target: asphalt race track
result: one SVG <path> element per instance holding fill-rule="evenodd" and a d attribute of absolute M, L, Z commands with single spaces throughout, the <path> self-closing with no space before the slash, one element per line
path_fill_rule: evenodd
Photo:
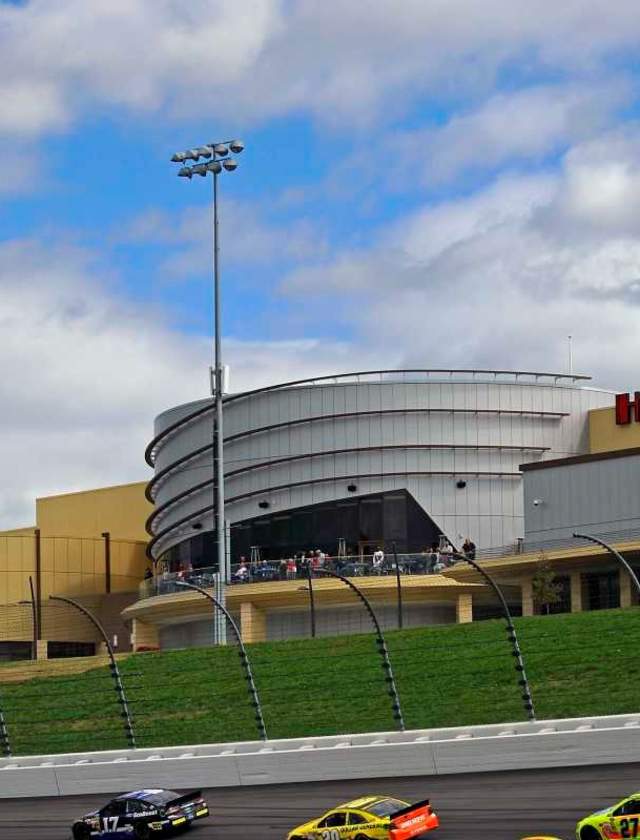
<path fill-rule="evenodd" d="M 193 840 L 225 840 L 233 838 L 281 839 L 294 826 L 345 800 L 367 793 L 385 793 L 411 800 L 429 797 L 441 818 L 441 829 L 433 836 L 441 840 L 516 840 L 530 834 L 554 834 L 565 840 L 572 840 L 578 818 L 640 789 L 640 767 L 640 763 L 600 767 L 492 773 L 369 781 L 339 782 L 209 790 L 205 793 L 215 816 L 182 835 Z M 67 840 L 70 836 L 69 826 L 75 817 L 104 803 L 110 796 L 84 796 L 33 800 L 24 799 L 0 800 L 0 840 Z"/>

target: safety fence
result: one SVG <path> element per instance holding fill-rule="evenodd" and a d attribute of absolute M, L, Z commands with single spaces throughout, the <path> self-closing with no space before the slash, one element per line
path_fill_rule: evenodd
<path fill-rule="evenodd" d="M 484 548 L 477 551 L 478 558 L 483 559 L 501 558 L 506 556 L 556 551 L 575 548 L 576 544 L 575 535 L 544 540 L 526 540 L 521 538 L 509 544 Z M 591 531 L 592 534 L 611 544 L 621 545 L 640 542 L 640 528 L 624 528 L 613 530 Z"/>
<path fill-rule="evenodd" d="M 418 628 L 384 633 L 382 644 L 372 629 L 372 634 L 254 644 L 246 647 L 265 730 L 262 734 L 242 652 L 234 645 L 116 656 L 117 672 L 93 623 L 72 604 L 50 602 L 43 611 L 51 627 L 75 621 L 87 636 L 93 634 L 98 655 L 91 657 L 6 663 L 0 666 L 0 754 L 21 755 L 204 743 L 315 736 L 400 729 L 415 729 L 524 721 L 528 716 L 510 631 L 503 620 Z M 633 713 L 639 711 L 640 682 L 635 665 L 640 637 L 640 610 L 619 610 L 514 619 L 538 720 L 569 717 Z M 388 654 L 403 719 L 397 716 L 388 671 L 381 656 L 381 643 Z M 29 605 L 18 605 L 22 610 L 22 624 L 29 629 Z"/>
<path fill-rule="evenodd" d="M 318 552 L 318 555 L 270 560 L 265 559 L 231 564 L 229 585 L 307 579 L 309 571 L 314 577 L 322 574 L 323 570 L 340 574 L 349 578 L 437 574 L 461 561 L 454 552 L 434 550 L 433 552 L 397 553 L 392 551 L 387 553 L 332 556 Z M 147 578 L 140 583 L 138 590 L 140 598 L 176 593 L 183 581 L 206 587 L 215 586 L 218 567 L 210 566 L 172 570 L 164 568 L 159 564 L 154 575 L 149 569 Z"/>

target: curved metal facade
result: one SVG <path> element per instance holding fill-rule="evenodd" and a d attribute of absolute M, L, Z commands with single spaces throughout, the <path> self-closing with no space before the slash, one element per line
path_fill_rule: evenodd
<path fill-rule="evenodd" d="M 352 374 L 275 386 L 226 397 L 224 407 L 226 518 L 230 524 L 258 517 L 268 505 L 269 515 L 342 498 L 405 489 L 456 545 L 468 534 L 480 548 L 506 544 L 523 535 L 523 496 L 519 464 L 587 452 L 587 411 L 612 404 L 613 394 L 584 387 L 585 378 L 555 374 L 494 371 L 413 371 Z M 154 438 L 146 454 L 156 473 L 147 491 L 156 508 L 149 522 L 154 558 L 195 534 L 194 526 L 204 532 L 212 530 L 212 420 L 211 399 L 171 408 L 156 419 Z"/>

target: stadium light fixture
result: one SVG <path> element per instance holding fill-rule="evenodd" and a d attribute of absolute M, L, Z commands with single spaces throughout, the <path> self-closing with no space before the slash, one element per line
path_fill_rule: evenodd
<path fill-rule="evenodd" d="M 230 559 L 226 544 L 224 483 L 223 422 L 223 393 L 224 371 L 222 363 L 221 330 L 221 303 L 219 261 L 218 210 L 218 177 L 223 171 L 234 172 L 238 165 L 235 159 L 227 157 L 230 150 L 236 155 L 244 150 L 244 143 L 239 139 L 211 143 L 174 153 L 171 158 L 171 162 L 183 164 L 187 161 L 195 161 L 193 166 L 183 165 L 178 172 L 178 176 L 191 180 L 195 174 L 204 177 L 210 173 L 213 177 L 213 228 L 214 252 L 213 265 L 214 287 L 214 369 L 211 382 L 214 405 L 213 438 L 213 486 L 214 494 L 213 507 L 216 536 L 218 569 L 220 582 L 218 594 L 221 604 L 225 604 L 225 588 L 230 579 Z M 220 633 L 219 642 L 226 644 L 226 625 L 223 621 L 219 626 Z"/>

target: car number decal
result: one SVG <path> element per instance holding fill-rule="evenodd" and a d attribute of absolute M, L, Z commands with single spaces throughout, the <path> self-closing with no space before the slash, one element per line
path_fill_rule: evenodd
<path fill-rule="evenodd" d="M 328 830 L 323 830 L 321 836 L 322 840 L 340 840 L 340 832 L 336 829 L 326 829 Z"/>
<path fill-rule="evenodd" d="M 103 832 L 113 832 L 117 830 L 118 820 L 118 816 L 111 817 L 103 817 Z"/>
<path fill-rule="evenodd" d="M 620 833 L 622 838 L 636 838 L 638 834 L 639 817 L 633 817 L 628 819 L 626 818 L 620 820 Z"/>

